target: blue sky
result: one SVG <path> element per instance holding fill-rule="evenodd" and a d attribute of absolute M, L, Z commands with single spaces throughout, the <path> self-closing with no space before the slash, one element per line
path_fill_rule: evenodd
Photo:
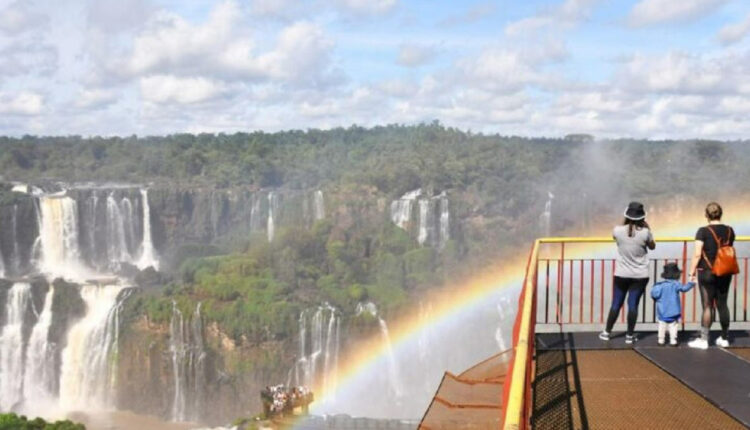
<path fill-rule="evenodd" d="M 0 0 L 0 133 L 10 135 L 148 135 L 187 132 L 222 132 L 295 129 L 433 121 L 477 132 L 557 137 L 570 133 L 589 133 L 602 137 L 691 138 L 747 139 L 750 132 L 750 2 L 739 0 L 483 0 L 467 2 L 415 0 L 248 0 L 202 1 L 154 0 Z"/>

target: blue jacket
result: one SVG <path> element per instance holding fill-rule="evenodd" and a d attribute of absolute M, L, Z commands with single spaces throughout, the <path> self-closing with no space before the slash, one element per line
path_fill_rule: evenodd
<path fill-rule="evenodd" d="M 665 279 L 653 285 L 651 292 L 651 297 L 657 302 L 657 316 L 660 321 L 671 322 L 676 321 L 680 318 L 681 314 L 680 292 L 686 292 L 693 288 L 695 284 L 693 281 L 683 285 L 676 280 L 669 280 Z"/>

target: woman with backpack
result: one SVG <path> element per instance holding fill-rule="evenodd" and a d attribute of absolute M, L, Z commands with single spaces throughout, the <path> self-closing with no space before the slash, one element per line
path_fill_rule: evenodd
<path fill-rule="evenodd" d="M 653 250 L 655 246 L 654 238 L 648 224 L 645 220 L 646 215 L 643 205 L 638 202 L 631 202 L 625 211 L 623 224 L 613 227 L 613 237 L 617 244 L 617 256 L 615 266 L 613 296 L 605 330 L 598 335 L 601 340 L 609 341 L 612 329 L 627 296 L 628 307 L 627 318 L 627 330 L 624 343 L 631 344 L 637 340 L 634 330 L 638 314 L 638 305 L 641 298 L 649 281 L 649 260 L 647 254 L 649 249 Z"/>
<path fill-rule="evenodd" d="M 716 345 L 720 347 L 729 347 L 728 333 L 730 320 L 729 308 L 727 304 L 728 296 L 732 275 L 738 272 L 733 247 L 735 233 L 731 227 L 722 223 L 721 219 L 723 212 L 721 206 L 717 202 L 712 202 L 707 205 L 704 213 L 709 225 L 698 228 L 695 238 L 695 249 L 690 268 L 691 282 L 697 278 L 702 302 L 702 312 L 700 336 L 687 344 L 693 348 L 708 349 L 709 333 L 713 320 L 713 305 L 715 300 L 721 327 L 721 335 L 716 341 Z"/>

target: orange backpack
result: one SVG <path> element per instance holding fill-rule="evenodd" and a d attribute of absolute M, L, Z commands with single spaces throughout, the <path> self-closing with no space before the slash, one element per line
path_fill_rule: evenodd
<path fill-rule="evenodd" d="M 738 274 L 739 272 L 739 267 L 737 262 L 735 250 L 733 246 L 729 245 L 729 241 L 733 234 L 733 230 L 729 227 L 729 234 L 726 242 L 722 242 L 711 227 L 707 226 L 708 229 L 716 240 L 717 248 L 716 256 L 712 264 L 708 259 L 704 251 L 702 256 L 715 276 L 722 276 Z"/>

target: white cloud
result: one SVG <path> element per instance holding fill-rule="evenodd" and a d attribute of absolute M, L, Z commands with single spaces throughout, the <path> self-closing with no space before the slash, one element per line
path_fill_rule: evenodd
<path fill-rule="evenodd" d="M 310 22 L 295 22 L 283 28 L 279 33 L 274 45 L 262 50 L 262 45 L 250 36 L 240 22 L 241 11 L 236 2 L 229 1 L 218 4 L 204 24 L 192 24 L 177 16 L 163 14 L 135 39 L 132 52 L 124 66 L 112 65 L 112 70 L 125 69 L 131 77 L 153 74 L 170 74 L 188 76 L 204 76 L 211 79 L 260 81 L 265 80 L 277 80 L 297 84 L 324 84 L 330 77 L 329 57 L 332 46 L 321 27 Z"/>
<path fill-rule="evenodd" d="M 90 26 L 110 33 L 122 31 L 141 27 L 155 10 L 146 0 L 88 0 L 87 9 L 87 22 Z"/>
<path fill-rule="evenodd" d="M 725 4 L 728 0 L 640 0 L 633 8 L 630 13 L 629 19 L 629 23 L 634 26 L 642 26 L 651 25 L 668 22 L 685 21 L 693 20 L 705 15 Z"/>
<path fill-rule="evenodd" d="M 397 4 L 397 0 L 333 0 L 335 4 L 347 11 L 357 14 L 366 15 L 376 15 L 386 13 L 392 10 Z"/>
<path fill-rule="evenodd" d="M 42 27 L 48 23 L 48 19 L 46 15 L 34 11 L 32 7 L 31 2 L 22 0 L 16 0 L 0 12 L 0 31 L 4 32 L 11 35 L 15 35 L 27 32 L 35 31 Z"/>
<path fill-rule="evenodd" d="M 58 56 L 57 50 L 53 47 L 43 43 L 19 40 L 0 50 L 0 75 L 10 76 L 19 75 L 37 75 L 48 76 L 57 70 Z"/>
<path fill-rule="evenodd" d="M 10 115 L 24 115 L 31 116 L 40 114 L 44 107 L 44 99 L 40 94 L 32 92 L 23 92 L 16 94 L 10 94 L 0 93 L 0 113 Z"/>
<path fill-rule="evenodd" d="M 725 45 L 733 44 L 743 39 L 750 31 L 750 14 L 743 20 L 743 21 L 727 25 L 721 28 L 718 34 L 718 38 L 721 43 Z"/>
<path fill-rule="evenodd" d="M 141 96 L 145 101 L 162 104 L 166 103 L 191 104 L 207 101 L 221 96 L 227 91 L 223 84 L 202 77 L 192 78 L 183 78 L 167 75 L 158 75 L 146 77 L 140 79 L 140 88 Z"/>
<path fill-rule="evenodd" d="M 433 59 L 436 54 L 436 52 L 434 48 L 430 46 L 411 44 L 404 44 L 400 46 L 397 61 L 398 64 L 406 67 L 417 67 L 428 63 Z"/>
<path fill-rule="evenodd" d="M 534 16 L 525 18 L 509 23 L 505 28 L 505 34 L 512 37 L 534 35 L 540 32 L 544 29 L 563 29 L 576 25 L 582 21 L 588 19 L 595 5 L 602 0 L 565 0 L 564 2 L 555 7 L 544 10 Z"/>
<path fill-rule="evenodd" d="M 87 89 L 80 91 L 74 103 L 76 107 L 83 108 L 89 108 L 93 109 L 102 108 L 117 101 L 117 93 L 111 90 L 99 89 Z"/>

